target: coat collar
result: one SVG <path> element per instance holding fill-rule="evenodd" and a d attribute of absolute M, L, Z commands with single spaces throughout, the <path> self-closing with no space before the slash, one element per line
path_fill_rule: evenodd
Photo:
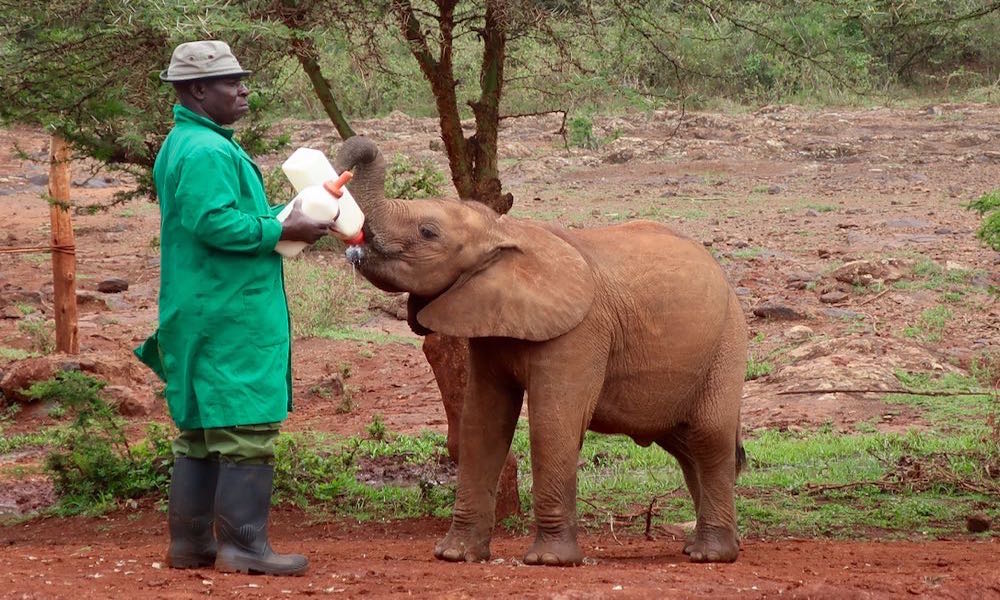
<path fill-rule="evenodd" d="M 186 122 L 206 127 L 218 133 L 227 139 L 232 140 L 234 134 L 234 130 L 220 125 L 209 118 L 196 113 L 180 104 L 174 104 L 173 109 L 175 123 L 179 124 L 183 122 Z"/>

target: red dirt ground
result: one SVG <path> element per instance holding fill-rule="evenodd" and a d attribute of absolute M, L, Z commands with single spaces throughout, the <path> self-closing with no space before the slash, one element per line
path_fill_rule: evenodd
<path fill-rule="evenodd" d="M 146 509 L 130 513 L 116 513 L 101 519 L 46 519 L 0 531 L 0 580 L 3 598 L 189 598 L 197 596 L 268 598 L 344 596 L 454 598 L 734 598 L 946 598 L 963 599 L 1000 597 L 1000 543 L 996 541 L 853 542 L 791 539 L 745 540 L 740 558 L 735 564 L 699 565 L 687 563 L 679 542 L 597 532 L 581 536 L 581 545 L 589 558 L 584 566 L 572 568 L 529 567 L 518 563 L 531 538 L 500 533 L 492 545 L 493 561 L 481 564 L 446 564 L 432 558 L 432 547 L 447 529 L 447 522 L 429 519 L 386 523 L 308 522 L 301 513 L 277 510 L 273 516 L 272 541 L 279 550 L 305 552 L 312 562 L 305 577 L 285 579 L 215 573 L 212 569 L 173 571 L 163 566 L 164 535 L 162 514 Z"/>
<path fill-rule="evenodd" d="M 962 205 L 997 186 L 1000 176 L 996 106 L 945 105 L 913 109 L 807 111 L 791 107 L 768 107 L 747 115 L 688 114 L 674 136 L 677 114 L 667 111 L 597 122 L 597 136 L 615 139 L 598 151 L 566 150 L 555 132 L 559 119 L 531 118 L 504 124 L 501 153 L 505 187 L 515 193 L 515 214 L 586 227 L 637 217 L 663 219 L 714 248 L 744 301 L 757 356 L 775 361 L 775 373 L 746 384 L 745 429 L 834 427 L 849 432 L 858 422 L 893 431 L 925 426 L 918 412 L 865 395 L 779 396 L 776 392 L 864 373 L 878 381 L 880 367 L 967 373 L 973 359 L 999 352 L 1000 308 L 986 287 L 1000 285 L 1000 255 L 982 247 L 973 234 L 980 220 Z M 588 564 L 570 569 L 527 567 L 517 563 L 531 539 L 499 530 L 489 564 L 455 565 L 434 561 L 431 550 L 449 523 L 433 519 L 361 524 L 342 520 L 314 522 L 309 515 L 280 507 L 274 513 L 273 541 L 279 550 L 307 553 L 313 566 L 303 578 L 277 579 L 167 570 L 160 565 L 166 539 L 165 515 L 147 502 L 100 518 L 36 519 L 0 527 L 0 598 L 187 598 L 199 595 L 260 598 L 319 596 L 600 598 L 729 597 L 853 598 L 888 597 L 1000 598 L 1000 538 L 955 534 L 950 540 L 850 541 L 815 539 L 747 539 L 735 565 L 687 564 L 679 540 L 648 540 L 636 533 L 594 529 L 581 535 Z M 402 343 L 381 344 L 305 339 L 294 344 L 296 409 L 286 428 L 357 435 L 378 412 L 391 432 L 443 431 L 446 424 L 435 383 L 418 346 Z M 157 384 L 151 374 L 135 367 L 129 350 L 152 331 L 156 310 L 158 214 L 154 205 L 139 202 L 103 213 L 75 215 L 80 290 L 91 299 L 80 306 L 81 351 L 116 370 L 119 384 L 148 402 Z M 859 287 L 831 306 L 818 297 L 838 286 L 826 274 L 839 264 L 857 258 L 896 260 L 904 274 L 921 258 L 971 273 L 938 342 L 906 334 L 925 309 L 939 305 L 941 290 L 893 288 L 884 295 Z M 48 242 L 48 208 L 40 198 L 46 165 L 19 160 L 11 149 L 15 141 L 34 158 L 44 159 L 48 142 L 38 131 L 0 129 L 0 247 L 42 246 Z M 46 255 L 0 254 L 0 347 L 31 350 L 36 342 L 24 327 L 24 306 L 51 317 L 51 269 Z M 384 120 L 360 122 L 356 130 L 374 137 L 388 156 L 398 151 L 446 165 L 435 145 L 435 123 L 396 114 Z M 0 456 L 0 509 L 9 495 L 23 512 L 52 503 L 51 491 L 37 469 L 38 452 Z M 800 310 L 813 335 L 807 343 L 787 337 L 792 323 L 754 317 L 751 310 L 768 299 Z M 336 139 L 327 123 L 286 123 L 296 144 L 329 149 Z M 29 406 L 1 425 L 0 435 L 29 432 L 56 422 L 41 407 Z M 101 185 L 103 175 L 73 190 L 75 204 L 105 202 L 129 182 L 119 178 Z M 338 415 L 339 397 L 324 392 L 345 364 L 355 408 Z M 408 336 L 406 324 L 374 310 L 367 329 Z M 112 276 L 131 283 L 125 294 L 99 294 L 95 285 Z M 129 419 L 137 432 L 149 421 L 167 421 L 163 406 L 154 402 L 150 415 Z M 804 272 L 812 284 L 790 285 L 791 274 Z M 277 154 L 261 160 L 266 169 L 282 161 Z M 340 261 L 339 255 L 316 253 L 315 260 Z M 74 181 L 86 179 L 85 169 L 75 168 Z M 0 358 L 0 372 L 17 361 Z"/>

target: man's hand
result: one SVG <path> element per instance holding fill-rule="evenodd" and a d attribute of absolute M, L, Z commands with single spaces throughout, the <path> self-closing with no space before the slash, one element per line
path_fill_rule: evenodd
<path fill-rule="evenodd" d="M 331 221 L 319 221 L 311 218 L 301 210 L 301 200 L 297 200 L 286 218 L 282 223 L 282 229 L 280 240 L 300 241 L 312 244 L 329 233 L 335 222 Z"/>

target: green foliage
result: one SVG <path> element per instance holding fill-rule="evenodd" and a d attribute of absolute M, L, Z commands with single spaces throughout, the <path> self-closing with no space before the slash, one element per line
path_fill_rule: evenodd
<path fill-rule="evenodd" d="M 10 361 L 20 360 L 39 355 L 38 353 L 15 348 L 4 347 L 0 346 L 0 360 L 12 360 Z"/>
<path fill-rule="evenodd" d="M 1000 251 L 1000 190 L 995 190 L 991 192 L 983 195 L 968 206 L 969 209 L 974 210 L 984 217 L 983 223 L 977 233 L 977 236 L 993 249 Z"/>
<path fill-rule="evenodd" d="M 384 293 L 367 284 L 342 260 L 332 265 L 322 260 L 323 255 L 313 256 L 309 253 L 305 253 L 293 260 L 286 260 L 284 264 L 285 282 L 292 318 L 293 332 L 296 337 L 320 336 L 334 330 L 343 330 L 359 323 L 368 316 L 368 307 L 374 298 L 384 297 Z"/>
<path fill-rule="evenodd" d="M 248 3 L 211 4 L 185 0 L 168 3 L 137 3 L 126 0 L 59 0 L 52 2 L 17 0 L 0 4 L 0 106 L 0 125 L 14 122 L 38 125 L 65 136 L 78 154 L 98 160 L 111 170 L 121 170 L 135 177 L 138 185 L 134 192 L 119 195 L 114 202 L 122 202 L 137 195 L 152 195 L 151 167 L 157 151 L 172 123 L 173 88 L 160 82 L 157 74 L 167 66 L 172 48 L 178 43 L 195 39 L 224 39 L 230 41 L 242 63 L 258 72 L 252 81 L 251 116 L 240 129 L 239 139 L 252 155 L 275 147 L 266 137 L 268 108 L 273 103 L 276 87 L 269 65 L 287 52 L 287 29 L 251 18 Z"/>
<path fill-rule="evenodd" d="M 52 353 L 55 349 L 55 333 L 54 322 L 41 317 L 42 318 L 25 318 L 18 322 L 18 329 L 29 338 L 33 350 L 43 355 Z"/>
<path fill-rule="evenodd" d="M 573 117 L 568 123 L 569 135 L 569 144 L 574 147 L 578 147 L 586 149 L 596 149 L 600 145 L 597 138 L 593 132 L 593 123 L 589 117 Z"/>
<path fill-rule="evenodd" d="M 773 371 L 773 365 L 771 362 L 764 360 L 759 360 L 752 356 L 749 356 L 746 367 L 745 380 L 754 380 L 769 374 Z"/>
<path fill-rule="evenodd" d="M 940 341 L 942 335 L 953 315 L 950 308 L 943 306 L 937 306 L 926 309 L 922 312 L 916 324 L 905 327 L 902 333 L 907 337 L 917 338 L 929 342 L 935 342 Z"/>
<path fill-rule="evenodd" d="M 381 415 L 376 413 L 372 418 L 371 423 L 365 428 L 370 438 L 377 441 L 385 441 L 388 435 L 388 431 Z"/>
<path fill-rule="evenodd" d="M 37 400 L 57 401 L 74 418 L 61 442 L 46 458 L 45 467 L 52 477 L 59 500 L 59 511 L 65 514 L 101 512 L 114 506 L 118 500 L 138 497 L 155 490 L 164 491 L 172 458 L 169 439 L 163 426 L 152 424 L 145 440 L 134 446 L 129 444 L 120 419 L 100 395 L 104 382 L 77 371 L 60 372 L 52 379 L 33 384 L 27 391 L 28 396 Z"/>
<path fill-rule="evenodd" d="M 402 154 L 395 154 L 391 160 L 386 170 L 385 193 L 387 198 L 411 199 L 430 198 L 439 196 L 446 181 L 444 174 L 430 161 L 415 161 Z"/>
<path fill-rule="evenodd" d="M 429 514 L 440 517 L 448 516 L 454 499 L 454 485 L 443 485 L 433 467 L 443 462 L 447 454 L 446 441 L 442 434 L 426 432 L 418 436 L 395 436 L 381 440 L 363 439 L 352 437 L 344 439 L 321 435 L 299 434 L 281 434 L 276 443 L 275 470 L 275 495 L 278 501 L 287 501 L 319 512 L 346 515 L 360 520 L 415 517 Z M 412 483 L 381 481 L 365 471 L 366 464 L 372 463 L 385 466 L 379 471 L 396 472 Z"/>

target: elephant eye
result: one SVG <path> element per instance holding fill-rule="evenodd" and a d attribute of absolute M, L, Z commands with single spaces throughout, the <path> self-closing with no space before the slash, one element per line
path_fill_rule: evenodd
<path fill-rule="evenodd" d="M 430 224 L 424 224 L 419 226 L 419 232 L 422 238 L 426 240 L 431 240 L 437 238 L 439 234 L 436 227 Z"/>

